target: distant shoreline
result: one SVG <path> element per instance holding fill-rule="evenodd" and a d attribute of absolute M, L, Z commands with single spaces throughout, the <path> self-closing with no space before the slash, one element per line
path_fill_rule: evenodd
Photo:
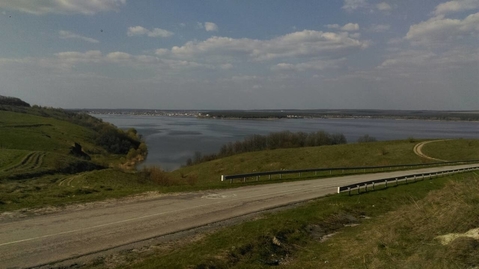
<path fill-rule="evenodd" d="M 82 109 L 73 111 L 84 112 L 89 114 L 110 115 L 154 116 L 177 117 L 194 117 L 200 119 L 215 119 L 238 120 L 260 120 L 299 119 L 384 119 L 407 120 L 455 121 L 479 122 L 479 111 L 422 111 L 374 110 L 248 110 L 242 111 L 238 110 L 224 111 L 188 110 L 161 110 L 139 109 Z"/>

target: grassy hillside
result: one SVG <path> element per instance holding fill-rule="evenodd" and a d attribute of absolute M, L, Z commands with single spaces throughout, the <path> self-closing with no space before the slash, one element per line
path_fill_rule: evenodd
<path fill-rule="evenodd" d="M 130 158 L 136 158 L 140 153 L 141 143 L 135 131 L 122 132 L 115 127 L 100 120 L 84 114 L 78 114 L 57 109 L 35 107 L 0 105 L 0 211 L 10 210 L 26 207 L 38 207 L 47 205 L 68 203 L 74 201 L 102 199 L 102 194 L 106 197 L 116 197 L 147 190 L 140 181 L 138 175 L 130 172 L 122 172 L 119 166 Z M 78 182 L 83 183 L 75 186 L 68 184 L 59 184 L 64 180 L 75 176 Z M 129 181 L 136 183 L 134 187 Z M 83 182 L 82 178 L 89 181 Z"/>
<path fill-rule="evenodd" d="M 153 169 L 138 172 L 134 170 L 126 172 L 118 167 L 127 160 L 146 152 L 146 146 L 138 141 L 138 136 L 134 130 L 120 131 L 111 125 L 84 114 L 79 114 L 51 108 L 6 106 L 0 104 L 0 131 L 2 135 L 0 141 L 0 212 L 9 210 L 92 201 L 129 195 L 147 191 L 169 192 L 232 187 L 240 186 L 245 183 L 230 184 L 220 181 L 220 175 L 287 169 L 296 169 L 326 167 L 372 166 L 430 162 L 415 155 L 412 150 L 418 141 L 406 140 L 287 149 L 270 150 L 240 154 L 183 168 L 170 172 Z M 431 151 L 431 155 L 438 154 L 453 154 L 448 160 L 457 160 L 464 156 L 473 157 L 478 142 L 474 140 L 459 140 L 452 145 L 444 149 L 442 142 L 427 144 L 424 148 Z M 90 158 L 71 153 L 74 143 L 81 145 L 81 152 Z M 297 175 L 284 176 L 282 180 L 297 180 Z M 274 178 L 269 182 L 278 182 L 278 178 Z M 267 183 L 262 179 L 259 184 Z M 303 175 L 302 180 L 309 176 Z M 255 181 L 247 184 L 257 184 Z M 317 176 L 331 176 L 327 174 Z"/>
<path fill-rule="evenodd" d="M 318 199 L 296 208 L 265 215 L 256 219 L 178 244 L 169 244 L 120 253 L 98 259 L 84 268 L 191 268 L 270 268 L 274 265 L 278 268 L 475 268 L 479 263 L 479 241 L 469 237 L 460 237 L 446 244 L 438 237 L 454 233 L 463 234 L 479 227 L 477 216 L 479 208 L 479 177 L 475 172 L 458 175 L 423 181 L 351 196 L 346 194 L 334 195 Z"/>
<path fill-rule="evenodd" d="M 425 154 L 434 158 L 445 160 L 479 160 L 479 140 L 465 139 L 457 139 L 455 140 L 444 140 L 436 142 L 431 143 L 424 145 L 422 150 Z"/>
<path fill-rule="evenodd" d="M 170 173 L 175 179 L 179 180 L 193 176 L 198 178 L 198 184 L 204 184 L 212 186 L 218 183 L 222 174 L 235 174 L 265 171 L 272 171 L 284 169 L 295 169 L 339 167 L 368 166 L 378 166 L 385 165 L 422 163 L 430 161 L 421 158 L 414 154 L 413 149 L 417 141 L 404 140 L 400 141 L 391 141 L 364 143 L 357 144 L 333 145 L 295 149 L 280 149 L 255 152 L 245 153 L 192 166 L 184 167 Z"/>

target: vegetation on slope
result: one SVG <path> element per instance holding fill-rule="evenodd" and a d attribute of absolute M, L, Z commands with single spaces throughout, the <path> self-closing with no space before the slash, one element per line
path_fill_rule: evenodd
<path fill-rule="evenodd" d="M 5 96 L 0 95 L 0 105 L 17 106 L 30 107 L 30 104 L 29 104 L 18 98 Z"/>
<path fill-rule="evenodd" d="M 438 159 L 447 160 L 479 160 L 479 140 L 475 139 L 456 139 L 454 140 L 443 140 L 431 143 L 425 144 L 422 149 L 423 153 L 427 155 Z"/>
<path fill-rule="evenodd" d="M 125 178 L 137 183 L 137 188 L 131 188 L 128 194 L 146 190 L 136 175 L 118 170 L 134 167 L 134 163 L 143 159 L 147 152 L 146 145 L 142 143 L 135 129 L 123 131 L 110 124 L 85 114 L 79 114 L 59 109 L 10 105 L 0 105 L 0 131 L 2 135 L 0 141 L 0 211 L 26 207 L 44 206 L 50 203 L 55 204 L 82 200 L 81 194 L 87 194 L 93 199 L 101 199 L 100 195 L 89 195 L 97 192 L 103 194 L 110 192 L 112 188 L 98 182 L 103 180 L 98 180 L 93 185 L 91 181 L 72 190 L 72 185 L 63 185 L 59 183 L 74 176 L 79 179 L 96 178 L 95 174 L 113 177 L 116 181 L 109 184 L 115 186 Z M 116 192 L 105 195 L 113 197 L 125 192 L 116 187 Z M 74 199 L 65 199 L 70 196 Z"/>
<path fill-rule="evenodd" d="M 184 167 L 171 172 L 171 176 L 181 182 L 185 179 L 192 176 L 197 177 L 199 185 L 217 186 L 225 183 L 219 182 L 221 175 L 226 175 L 268 171 L 272 171 L 296 169 L 340 167 L 375 166 L 402 164 L 418 164 L 432 161 L 423 159 L 413 153 L 413 149 L 416 143 L 414 140 L 402 140 L 400 141 L 388 141 L 364 143 L 353 144 L 331 145 L 324 146 L 268 150 L 256 152 L 249 152 L 207 162 L 197 165 Z"/>
<path fill-rule="evenodd" d="M 154 246 L 142 250 L 130 251 L 98 259 L 84 267 L 89 268 L 117 267 L 117 268 L 269 268 L 274 264 L 279 268 L 473 268 L 479 264 L 479 243 L 477 238 L 460 237 L 445 246 L 438 236 L 454 233 L 463 233 L 479 227 L 477 215 L 479 208 L 479 176 L 475 173 L 466 173 L 387 188 L 352 196 L 346 194 L 334 195 L 318 199 L 302 206 L 277 213 L 266 214 L 261 218 L 217 231 L 191 243 L 183 243 L 182 248 L 176 245 L 164 246 Z"/>
<path fill-rule="evenodd" d="M 172 172 L 167 172 L 155 167 L 150 167 L 137 171 L 131 168 L 146 155 L 147 149 L 136 130 L 132 129 L 124 131 L 91 116 L 52 108 L 13 106 L 0 105 L 0 130 L 2 134 L 0 141 L 0 211 L 5 211 L 29 207 L 39 207 L 112 198 L 149 191 L 167 192 L 236 187 L 242 184 L 265 184 L 264 177 L 258 182 L 230 184 L 220 181 L 220 175 L 289 169 L 387 165 L 430 162 L 415 155 L 412 150 L 417 141 L 412 140 L 363 143 L 346 145 L 332 145 L 313 147 L 278 149 L 244 153 L 182 168 Z M 476 141 L 463 140 L 448 151 L 470 150 L 468 145 Z M 298 176 L 293 175 L 281 178 L 283 180 L 296 180 Z M 313 174 L 304 174 L 301 179 L 313 178 Z M 279 182 L 277 177 L 268 182 Z M 442 145 L 438 142 L 426 146 Z M 315 177 L 331 176 L 329 173 Z"/>
<path fill-rule="evenodd" d="M 254 135 L 247 137 L 241 141 L 231 142 L 222 146 L 220 150 L 217 154 L 213 154 L 202 156 L 198 151 L 195 155 L 194 159 L 189 158 L 187 161 L 187 165 L 191 165 L 226 157 L 242 153 L 287 148 L 314 147 L 328 145 L 346 144 L 347 140 L 343 134 L 330 134 L 324 131 L 310 132 L 312 133 L 298 132 L 294 133 L 289 131 L 284 131 L 282 132 L 276 132 L 265 135 Z"/>

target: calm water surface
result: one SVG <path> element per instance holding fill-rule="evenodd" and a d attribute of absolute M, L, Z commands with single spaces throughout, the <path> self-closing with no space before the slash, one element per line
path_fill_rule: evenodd
<path fill-rule="evenodd" d="M 289 119 L 267 120 L 236 120 L 214 119 L 200 119 L 189 117 L 171 117 L 149 116 L 119 115 L 105 115 L 92 115 L 123 129 L 134 128 L 142 134 L 147 144 L 150 153 L 144 165 L 157 165 L 166 170 L 174 170 L 185 164 L 187 159 L 193 156 L 196 151 L 206 154 L 218 152 L 222 145 L 231 141 L 237 141 L 254 134 L 264 134 L 288 130 L 294 132 L 310 132 L 322 130 L 331 133 L 343 133 L 350 143 L 356 142 L 358 137 L 368 134 L 380 140 L 406 139 L 410 137 L 425 139 L 430 138 L 479 138 L 479 122 L 430 121 L 420 120 L 365 119 Z"/>

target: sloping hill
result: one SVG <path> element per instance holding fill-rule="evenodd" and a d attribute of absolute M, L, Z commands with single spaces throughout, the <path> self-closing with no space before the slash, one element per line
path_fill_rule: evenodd
<path fill-rule="evenodd" d="M 18 98 L 5 96 L 0 95 L 0 105 L 8 105 L 15 106 L 30 107 L 30 104 L 29 104 Z"/>
<path fill-rule="evenodd" d="M 97 169 L 120 163 L 120 158 L 125 156 L 132 149 L 138 149 L 141 143 L 135 131 L 128 133 L 118 129 L 113 125 L 105 123 L 100 120 L 85 114 L 78 114 L 60 109 L 20 106 L 0 105 L 0 128 L 2 135 L 0 142 L 0 178 L 26 178 L 44 173 L 73 173 Z"/>

